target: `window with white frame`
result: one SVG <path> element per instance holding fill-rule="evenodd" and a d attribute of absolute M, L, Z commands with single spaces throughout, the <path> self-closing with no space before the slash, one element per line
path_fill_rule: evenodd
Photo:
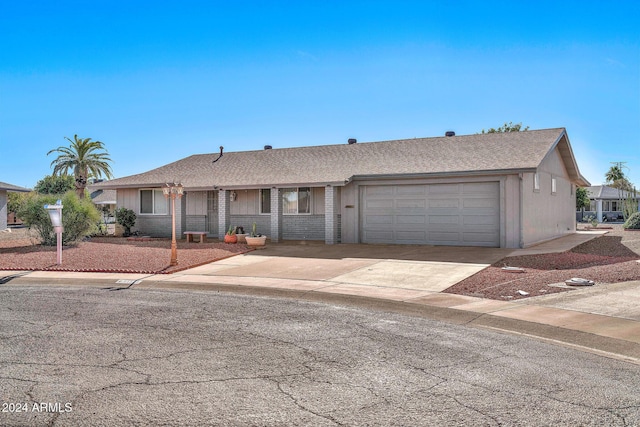
<path fill-rule="evenodd" d="M 619 202 L 617 201 L 603 201 L 603 211 L 608 212 L 615 212 L 619 211 Z"/>
<path fill-rule="evenodd" d="M 540 189 L 539 173 L 535 172 L 537 173 L 534 173 L 533 181 L 534 191 L 539 191 Z"/>
<path fill-rule="evenodd" d="M 552 194 L 556 194 L 557 190 L 557 179 L 554 177 L 552 177 L 551 182 L 551 192 Z"/>
<path fill-rule="evenodd" d="M 168 204 L 166 199 L 163 194 L 162 189 L 145 189 L 140 191 L 140 214 L 159 215 L 164 215 L 168 214 Z"/>
<path fill-rule="evenodd" d="M 282 197 L 283 201 L 283 214 L 311 214 L 311 189 L 308 187 L 302 187 L 300 188 L 291 188 L 283 189 Z"/>
<path fill-rule="evenodd" d="M 260 213 L 263 214 L 267 214 L 271 213 L 271 190 L 269 189 L 261 189 L 260 192 Z"/>

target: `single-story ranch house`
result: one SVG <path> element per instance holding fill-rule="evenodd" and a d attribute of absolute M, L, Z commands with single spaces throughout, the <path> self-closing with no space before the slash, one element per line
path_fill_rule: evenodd
<path fill-rule="evenodd" d="M 350 140 L 346 144 L 277 149 L 265 146 L 265 150 L 194 155 L 147 172 L 95 184 L 95 188 L 117 189 L 117 206 L 134 210 L 137 215 L 136 229 L 144 235 L 171 236 L 170 202 L 163 196 L 162 187 L 167 183 L 182 183 L 186 195 L 176 201 L 176 233 L 180 236 L 186 231 L 207 231 L 210 235 L 222 238 L 230 225 L 244 227 L 246 232 L 255 221 L 258 231 L 276 242 L 283 240 L 323 240 L 327 243 L 370 243 L 448 245 L 520 248 L 575 232 L 575 188 L 590 185 L 579 172 L 565 128 L 458 136 L 449 136 L 362 143 Z"/>
<path fill-rule="evenodd" d="M 29 189 L 10 184 L 4 182 L 0 182 L 0 230 L 5 230 L 7 227 L 7 218 L 8 214 L 7 207 L 7 196 L 8 192 L 29 192 Z"/>
<path fill-rule="evenodd" d="M 587 194 L 590 200 L 590 206 L 588 210 L 580 211 L 577 212 L 577 219 L 582 220 L 592 215 L 599 222 L 607 221 L 612 222 L 623 222 L 622 203 L 628 198 L 633 199 L 640 209 L 640 194 L 627 191 L 604 185 L 586 187 Z"/>

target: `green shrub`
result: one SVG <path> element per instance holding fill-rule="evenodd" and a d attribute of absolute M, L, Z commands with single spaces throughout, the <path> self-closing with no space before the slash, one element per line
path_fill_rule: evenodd
<path fill-rule="evenodd" d="M 640 212 L 636 212 L 630 216 L 624 224 L 623 227 L 625 229 L 640 229 Z"/>
<path fill-rule="evenodd" d="M 95 232 L 96 226 L 100 219 L 100 213 L 89 199 L 79 199 L 74 191 L 69 191 L 62 196 L 61 200 L 63 205 L 62 214 L 63 229 L 62 238 L 63 245 L 72 245 Z M 48 212 L 44 208 L 44 204 L 55 204 L 58 198 L 54 195 L 43 195 L 33 192 L 28 194 L 18 211 L 18 215 L 30 229 L 35 230 L 43 245 L 48 245 L 52 246 L 56 244 L 56 236 Z"/>
<path fill-rule="evenodd" d="M 124 227 L 124 236 L 126 237 L 131 235 L 131 229 L 135 224 L 136 219 L 136 215 L 134 211 L 123 207 L 121 207 L 115 211 L 116 222 Z"/>

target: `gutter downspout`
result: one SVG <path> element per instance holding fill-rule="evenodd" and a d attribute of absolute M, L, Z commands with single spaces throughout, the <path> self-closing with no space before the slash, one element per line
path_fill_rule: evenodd
<path fill-rule="evenodd" d="M 519 228 L 519 247 L 524 249 L 524 211 L 523 213 L 524 203 L 523 199 L 524 191 L 523 174 L 519 172 L 519 183 L 520 181 L 519 190 L 519 223 L 520 221 Z"/>

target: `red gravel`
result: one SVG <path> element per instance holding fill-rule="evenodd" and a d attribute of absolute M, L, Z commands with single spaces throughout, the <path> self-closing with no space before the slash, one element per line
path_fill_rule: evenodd
<path fill-rule="evenodd" d="M 250 248 L 242 244 L 208 243 L 188 243 L 178 240 L 178 265 L 173 267 L 169 266 L 171 254 L 171 239 L 154 239 L 150 241 L 129 241 L 125 238 L 107 237 L 92 238 L 90 241 L 82 242 L 75 246 L 63 248 L 63 266 L 56 265 L 56 247 L 45 247 L 35 243 L 35 239 L 29 236 L 27 229 L 17 229 L 10 233 L 0 233 L 0 270 L 37 270 L 60 271 L 150 273 L 171 273 L 250 251 Z"/>
<path fill-rule="evenodd" d="M 633 280 L 640 280 L 640 263 L 635 260 L 640 259 L 640 234 L 625 232 L 618 228 L 605 235 L 592 240 L 563 253 L 520 256 L 505 258 L 444 291 L 448 293 L 467 295 L 500 300 L 512 300 L 571 290 L 575 288 L 564 288 L 548 285 L 562 283 L 571 278 L 576 277 L 592 280 L 598 285 Z M 501 269 L 505 266 L 524 268 L 524 273 L 505 272 Z M 528 292 L 526 296 L 520 295 L 518 291 Z"/>

